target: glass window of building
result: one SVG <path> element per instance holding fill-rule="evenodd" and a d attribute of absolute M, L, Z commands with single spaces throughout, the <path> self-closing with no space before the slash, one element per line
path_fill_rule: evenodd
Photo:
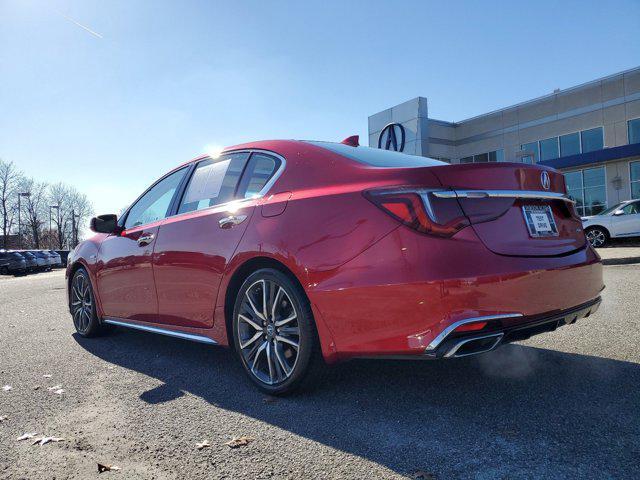
<path fill-rule="evenodd" d="M 565 173 L 565 179 L 568 195 L 576 201 L 576 207 L 579 215 L 584 216 L 594 215 L 603 211 L 606 207 L 606 177 L 604 167 L 588 169 Z"/>
<path fill-rule="evenodd" d="M 578 132 L 570 134 L 559 136 L 560 146 L 560 155 L 561 157 L 578 154 L 580 153 L 580 136 Z"/>
<path fill-rule="evenodd" d="M 631 197 L 635 199 L 640 198 L 640 161 L 630 162 L 630 169 L 631 191 Z"/>
<path fill-rule="evenodd" d="M 582 171 L 566 172 L 565 175 L 565 181 L 568 195 L 576 201 L 576 208 L 580 216 L 584 216 L 584 196 L 583 194 Z"/>
<path fill-rule="evenodd" d="M 554 159 L 558 158 L 559 156 L 558 137 L 554 137 L 540 141 L 540 158 L 542 161 Z"/>
<path fill-rule="evenodd" d="M 489 161 L 488 153 L 484 153 L 482 154 L 474 155 L 474 160 L 473 158 L 474 163 L 485 163 Z"/>
<path fill-rule="evenodd" d="M 628 144 L 640 143 L 640 118 L 628 121 Z"/>
<path fill-rule="evenodd" d="M 489 162 L 503 162 L 504 160 L 504 152 L 503 148 L 498 150 L 494 151 L 488 153 L 489 158 Z"/>
<path fill-rule="evenodd" d="M 460 163 L 473 163 L 473 156 L 468 156 L 470 157 L 464 157 L 460 159 Z"/>
<path fill-rule="evenodd" d="M 538 142 L 532 142 L 530 143 L 522 144 L 521 146 L 521 150 L 529 153 L 532 155 L 530 155 L 533 159 L 533 163 L 538 163 L 539 159 L 538 144 Z M 524 160 L 525 156 L 524 158 L 523 156 L 523 162 Z M 531 163 L 529 162 L 524 162 L 527 163 Z"/>
<path fill-rule="evenodd" d="M 593 129 L 587 130 L 581 132 L 582 146 L 582 152 L 585 153 L 597 150 L 603 149 L 604 144 L 603 139 L 603 127 L 598 127 Z"/>

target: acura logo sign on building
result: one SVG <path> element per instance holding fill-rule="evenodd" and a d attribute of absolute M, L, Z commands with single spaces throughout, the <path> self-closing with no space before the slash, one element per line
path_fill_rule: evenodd
<path fill-rule="evenodd" d="M 399 123 L 390 123 L 384 127 L 380 134 L 378 141 L 378 148 L 383 148 L 387 150 L 391 150 L 401 152 L 404 150 L 405 142 L 405 128 Z"/>

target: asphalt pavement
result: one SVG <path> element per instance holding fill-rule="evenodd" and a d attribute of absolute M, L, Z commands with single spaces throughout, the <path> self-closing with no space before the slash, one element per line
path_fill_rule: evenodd
<path fill-rule="evenodd" d="M 558 330 L 478 357 L 432 362 L 351 361 L 330 369 L 325 380 L 313 390 L 287 398 L 272 399 L 260 393 L 248 382 L 234 356 L 225 349 L 120 328 L 103 338 L 85 339 L 76 336 L 65 304 L 64 277 L 61 271 L 22 277 L 0 277 L 0 417 L 8 417 L 0 422 L 0 478 L 157 478 L 224 478 L 233 479 L 274 478 L 438 478 L 510 478 L 638 478 L 640 467 L 640 265 L 605 266 L 604 302 L 596 316 Z M 15 441 L 25 433 L 63 439 L 33 446 L 33 440 Z M 224 443 L 243 435 L 254 439 L 234 450 Z M 98 463 L 120 467 L 98 475 Z M 197 450 L 196 444 L 205 441 L 211 446 Z"/>

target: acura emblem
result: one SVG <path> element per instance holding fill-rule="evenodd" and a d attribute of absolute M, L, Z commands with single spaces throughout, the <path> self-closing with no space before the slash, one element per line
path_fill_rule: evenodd
<path fill-rule="evenodd" d="M 387 150 L 391 150 L 401 152 L 404 150 L 405 142 L 405 128 L 399 123 L 390 123 L 384 127 L 380 134 L 378 141 L 378 148 L 383 148 Z"/>
<path fill-rule="evenodd" d="M 549 175 L 547 171 L 543 171 L 541 174 L 541 181 L 542 187 L 546 190 L 548 190 L 550 187 L 550 179 Z"/>

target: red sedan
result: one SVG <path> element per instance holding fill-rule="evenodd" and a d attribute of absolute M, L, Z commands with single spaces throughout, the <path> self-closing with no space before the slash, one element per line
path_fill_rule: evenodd
<path fill-rule="evenodd" d="M 216 158 L 203 156 L 174 169 L 151 186 L 119 217 L 104 214 L 91 220 L 96 235 L 80 244 L 71 254 L 67 269 L 69 306 L 77 333 L 92 337 L 113 324 L 233 348 L 251 380 L 263 390 L 275 394 L 288 392 L 311 378 L 319 365 L 355 357 L 450 358 L 487 352 L 507 342 L 525 339 L 586 317 L 598 308 L 603 287 L 601 260 L 587 242 L 572 201 L 567 195 L 563 175 L 552 169 L 533 165 L 498 163 L 450 165 L 436 160 L 361 146 L 352 137 L 341 143 L 302 141 L 262 141 L 228 148 Z"/>

